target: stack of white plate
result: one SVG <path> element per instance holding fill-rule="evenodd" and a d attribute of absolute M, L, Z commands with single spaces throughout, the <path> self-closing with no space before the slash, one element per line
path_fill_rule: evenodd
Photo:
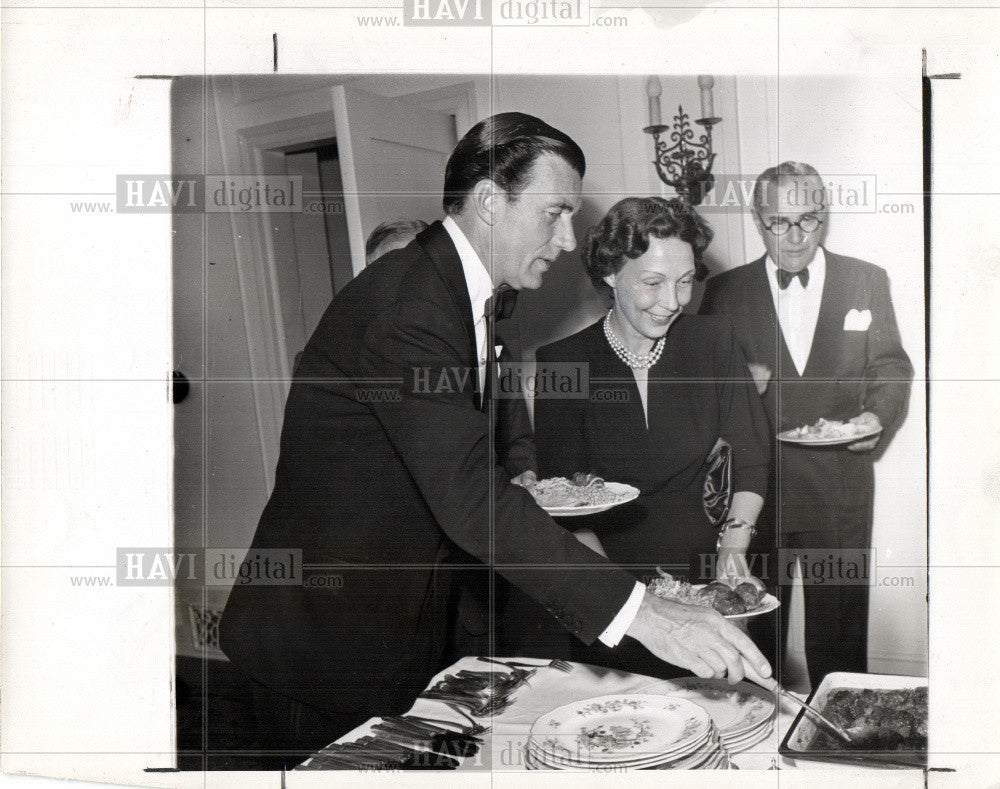
<path fill-rule="evenodd" d="M 721 742 L 731 754 L 747 750 L 766 739 L 772 734 L 776 707 L 774 698 L 769 692 L 757 686 L 744 681 L 730 686 L 725 679 L 703 679 L 696 677 L 688 677 L 665 682 L 656 689 L 675 698 L 682 698 L 696 703 L 709 713 L 718 732 Z"/>
<path fill-rule="evenodd" d="M 686 699 L 660 695 L 634 694 L 619 694 L 598 697 L 572 703 L 541 716 L 533 724 L 526 748 L 527 769 L 550 769 L 595 772 L 612 772 L 636 769 L 725 769 L 730 766 L 728 756 L 709 714 L 701 707 Z"/>

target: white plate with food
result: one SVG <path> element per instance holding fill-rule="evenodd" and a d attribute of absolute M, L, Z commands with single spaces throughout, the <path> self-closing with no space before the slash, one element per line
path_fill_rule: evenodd
<path fill-rule="evenodd" d="M 648 587 L 654 595 L 686 604 L 711 607 L 729 619 L 743 619 L 775 611 L 780 605 L 780 601 L 773 595 L 766 592 L 761 582 L 757 579 L 749 579 L 731 585 L 718 581 L 707 584 L 693 585 L 683 579 L 676 579 L 668 573 L 658 569 L 659 577 L 650 582 Z"/>
<path fill-rule="evenodd" d="M 773 595 L 764 591 L 760 596 L 759 601 L 756 605 L 751 606 L 744 601 L 744 604 L 748 606 L 747 610 L 740 612 L 726 613 L 720 612 L 728 619 L 742 619 L 756 616 L 776 610 L 780 605 L 780 601 Z M 712 585 L 697 585 L 692 588 L 699 592 L 707 588 Z M 736 589 L 729 587 L 735 591 L 739 588 L 737 584 Z"/>
<path fill-rule="evenodd" d="M 558 517 L 582 516 L 602 512 L 633 500 L 641 493 L 637 488 L 623 483 L 607 482 L 595 475 L 576 473 L 572 479 L 561 477 L 548 478 L 523 486 L 531 493 L 535 500 L 548 514 Z"/>
<path fill-rule="evenodd" d="M 808 425 L 784 431 L 777 434 L 777 439 L 784 442 L 810 446 L 831 446 L 851 443 L 878 435 L 882 431 L 881 427 L 873 429 L 869 426 L 835 420 L 828 420 L 821 418 L 813 425 Z"/>

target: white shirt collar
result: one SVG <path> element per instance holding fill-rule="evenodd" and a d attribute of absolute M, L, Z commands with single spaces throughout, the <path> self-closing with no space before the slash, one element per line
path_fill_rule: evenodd
<path fill-rule="evenodd" d="M 826 265 L 825 252 L 822 246 L 819 246 L 813 259 L 808 266 L 810 272 L 809 277 L 809 283 L 811 287 L 815 283 L 822 283 L 825 279 L 825 271 Z M 767 268 L 769 276 L 769 280 L 772 284 L 777 282 L 777 274 L 778 266 L 768 253 L 765 257 L 765 264 Z"/>
<path fill-rule="evenodd" d="M 462 264 L 472 308 L 474 324 L 484 319 L 485 303 L 493 294 L 493 285 L 489 273 L 466 236 L 451 216 L 447 216 L 442 223 L 443 227 L 447 231 L 453 242 Z"/>

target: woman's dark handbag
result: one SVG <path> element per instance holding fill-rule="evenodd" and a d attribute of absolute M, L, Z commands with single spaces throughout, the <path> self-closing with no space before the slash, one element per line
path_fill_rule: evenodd
<path fill-rule="evenodd" d="M 706 516 L 714 526 L 719 527 L 723 524 L 729 512 L 732 499 L 732 447 L 720 437 L 706 460 L 706 472 L 703 490 L 703 506 Z"/>

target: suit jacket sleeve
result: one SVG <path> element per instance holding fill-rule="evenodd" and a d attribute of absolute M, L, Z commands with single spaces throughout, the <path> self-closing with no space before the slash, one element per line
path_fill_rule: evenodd
<path fill-rule="evenodd" d="M 434 383 L 442 371 L 468 371 L 467 338 L 457 312 L 429 300 L 400 300 L 376 317 L 367 328 L 357 363 L 359 376 L 375 379 L 394 379 L 401 382 L 399 401 L 369 405 L 410 473 L 443 532 L 463 550 L 490 566 L 549 610 L 561 624 L 587 643 L 592 643 L 618 613 L 634 589 L 635 578 L 588 549 L 540 509 L 526 490 L 510 484 L 507 470 L 497 465 L 491 446 L 489 416 L 476 408 L 468 393 Z"/>
<path fill-rule="evenodd" d="M 699 308 L 698 313 L 702 315 L 722 315 L 731 317 L 733 312 L 730 295 L 734 288 L 723 285 L 724 275 L 715 275 L 707 281 L 704 293 Z M 755 359 L 757 356 L 755 348 L 747 346 L 747 342 L 753 341 L 739 332 L 735 332 L 736 341 L 745 359 Z"/>
<path fill-rule="evenodd" d="M 708 315 L 720 314 L 724 312 L 719 303 L 719 298 L 720 290 L 718 287 L 718 277 L 712 277 L 706 281 L 705 287 L 701 302 L 698 310 L 699 314 Z"/>
<path fill-rule="evenodd" d="M 539 473 L 542 478 L 557 476 L 571 477 L 576 472 L 591 472 L 586 455 L 583 428 L 585 400 L 535 396 L 534 406 L 536 443 L 538 448 Z M 536 355 L 539 366 L 555 360 L 543 348 Z"/>
<path fill-rule="evenodd" d="M 867 355 L 864 376 L 863 410 L 876 414 L 886 431 L 894 428 L 903 414 L 907 404 L 914 370 L 903 348 L 890 296 L 888 277 L 884 270 L 876 267 L 872 278 L 871 309 L 872 320 L 868 332 Z"/>

